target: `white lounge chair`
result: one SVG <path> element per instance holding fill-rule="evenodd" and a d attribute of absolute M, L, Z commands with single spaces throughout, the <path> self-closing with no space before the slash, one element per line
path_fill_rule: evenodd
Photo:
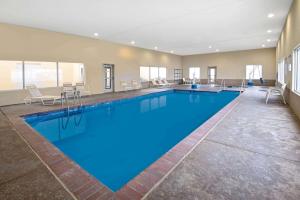
<path fill-rule="evenodd" d="M 141 87 L 141 83 L 135 80 L 132 80 L 132 88 L 135 89 L 140 89 Z"/>
<path fill-rule="evenodd" d="M 169 85 L 165 83 L 162 79 L 159 79 L 157 80 L 160 85 L 163 86 L 167 86 Z"/>
<path fill-rule="evenodd" d="M 161 82 L 166 85 L 169 86 L 175 85 L 175 83 L 169 83 L 166 79 L 162 79 Z"/>
<path fill-rule="evenodd" d="M 282 87 L 272 87 L 267 90 L 266 97 L 266 103 L 267 105 L 270 96 L 280 96 L 282 99 L 284 104 L 286 104 L 285 97 L 284 98 L 284 93 L 286 88 L 286 84 L 285 83 L 280 86 Z"/>
<path fill-rule="evenodd" d="M 195 79 L 195 84 L 201 84 L 201 79 Z"/>
<path fill-rule="evenodd" d="M 187 80 L 189 79 L 182 78 L 183 82 L 183 84 L 192 84 L 192 80 Z"/>
<path fill-rule="evenodd" d="M 133 88 L 125 81 L 120 81 L 121 86 L 125 91 L 130 90 Z"/>
<path fill-rule="evenodd" d="M 27 104 L 31 104 L 33 100 L 34 101 L 41 101 L 43 105 L 53 105 L 58 101 L 56 100 L 61 100 L 61 98 L 60 96 L 42 95 L 42 94 L 39 90 L 35 85 L 27 85 L 26 88 L 30 95 L 31 96 L 24 99 L 26 105 Z M 48 103 L 49 102 L 51 103 Z"/>
<path fill-rule="evenodd" d="M 152 79 L 154 80 L 151 81 L 153 86 L 156 87 L 162 87 L 166 85 L 164 83 L 163 85 L 160 81 Z"/>
<path fill-rule="evenodd" d="M 79 97 L 91 95 L 91 92 L 85 89 L 85 87 L 84 83 L 80 82 L 82 83 L 76 83 L 75 88 L 77 96 L 78 94 L 79 96 Z"/>

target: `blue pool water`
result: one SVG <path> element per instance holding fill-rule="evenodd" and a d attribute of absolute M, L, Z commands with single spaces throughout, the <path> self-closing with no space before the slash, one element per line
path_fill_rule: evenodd
<path fill-rule="evenodd" d="M 69 112 L 65 111 L 59 111 L 26 116 L 25 120 L 29 124 L 37 131 L 62 151 L 66 155 L 115 192 L 146 168 L 189 134 L 214 114 L 240 94 L 237 92 L 221 92 L 217 93 L 188 91 L 180 91 L 172 90 L 169 91 L 146 95 L 134 98 L 93 105 L 74 109 Z"/>

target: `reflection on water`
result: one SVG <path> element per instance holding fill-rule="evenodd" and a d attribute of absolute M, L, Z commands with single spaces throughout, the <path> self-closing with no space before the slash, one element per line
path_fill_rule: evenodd
<path fill-rule="evenodd" d="M 189 102 L 192 103 L 200 103 L 200 96 L 196 94 L 191 93 L 189 96 Z"/>
<path fill-rule="evenodd" d="M 107 104 L 105 108 L 105 112 L 106 116 L 109 116 L 107 117 L 112 116 L 113 116 L 113 115 L 115 112 L 115 106 L 113 104 L 109 103 L 110 104 Z"/>
<path fill-rule="evenodd" d="M 61 134 L 61 131 L 66 130 L 69 124 L 71 118 L 73 119 L 75 127 L 78 127 L 80 124 L 81 123 L 84 109 L 83 107 L 78 107 L 78 110 L 77 110 L 75 115 L 71 115 L 70 111 L 68 110 L 65 111 L 65 115 L 59 118 L 58 123 L 59 121 L 58 125 L 59 123 L 59 130 Z"/>
<path fill-rule="evenodd" d="M 79 107 L 75 110 L 69 111 L 67 109 L 63 115 L 57 118 L 48 121 L 50 127 L 52 123 L 56 123 L 57 125 L 57 129 L 52 132 L 47 136 L 46 137 L 53 142 L 56 142 L 64 140 L 84 133 L 86 129 L 87 121 L 85 117 L 84 116 L 84 107 Z"/>
<path fill-rule="evenodd" d="M 167 104 L 167 97 L 165 94 L 164 96 L 160 96 L 151 98 L 149 99 L 145 99 L 140 102 L 140 111 L 141 113 L 145 113 L 151 111 L 156 110 L 156 109 L 165 107 Z"/>

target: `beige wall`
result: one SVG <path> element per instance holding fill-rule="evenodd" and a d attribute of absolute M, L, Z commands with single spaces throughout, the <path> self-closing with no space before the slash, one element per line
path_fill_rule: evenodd
<path fill-rule="evenodd" d="M 246 64 L 263 64 L 263 79 L 274 80 L 276 76 L 275 48 L 266 48 L 268 49 L 262 49 L 241 51 L 218 53 L 206 54 L 186 56 L 183 57 L 182 61 L 184 72 L 184 76 L 188 78 L 188 67 L 200 67 L 201 79 L 207 79 L 207 70 L 208 66 L 217 66 L 217 79 L 245 79 L 246 73 Z"/>
<path fill-rule="evenodd" d="M 276 50 L 276 60 L 279 61 L 287 58 L 291 55 L 292 57 L 293 49 L 299 45 L 300 45 L 300 0 L 294 0 L 289 12 L 286 22 L 278 42 Z M 292 86 L 292 72 L 286 69 L 285 80 L 288 86 L 290 92 L 286 95 L 288 95 L 288 101 L 290 105 L 294 111 L 298 116 L 300 119 L 300 96 L 292 91 L 291 92 Z"/>
<path fill-rule="evenodd" d="M 283 29 L 277 45 L 276 53 L 277 57 L 277 60 L 279 60 L 286 57 L 290 55 L 295 47 L 300 44 L 300 0 L 294 0 L 292 5 L 291 6 L 285 25 Z"/>
<path fill-rule="evenodd" d="M 275 79 L 276 73 L 276 59 L 275 48 L 220 53 L 184 56 L 180 56 L 123 45 L 118 44 L 95 39 L 60 33 L 6 24 L 0 24 L 0 60 L 14 60 L 47 61 L 72 62 L 85 63 L 86 83 L 89 89 L 95 94 L 104 93 L 104 72 L 102 64 L 115 64 L 116 91 L 123 90 L 120 86 L 120 81 L 139 80 L 139 67 L 155 65 L 167 67 L 167 78 L 173 80 L 173 69 L 183 66 L 184 72 L 184 76 L 188 78 L 188 67 L 201 67 L 201 79 L 207 79 L 207 66 L 217 66 L 218 79 L 245 79 L 245 68 L 246 64 L 263 64 L 263 78 L 271 80 Z M 19 103 L 27 96 L 26 91 L 20 90 L 18 91 L 12 91 L 0 92 L 0 105 Z M 60 88 L 48 88 L 41 91 L 47 94 L 59 95 Z"/>
<path fill-rule="evenodd" d="M 122 90 L 120 86 L 120 81 L 125 80 L 139 80 L 139 66 L 157 65 L 167 67 L 167 79 L 173 79 L 173 70 L 176 66 L 181 68 L 181 57 L 176 55 L 158 52 L 135 47 L 117 44 L 101 40 L 59 33 L 24 27 L 5 24 L 0 24 L 0 60 L 18 60 L 41 61 L 79 62 L 85 64 L 86 82 L 89 89 L 95 94 L 104 92 L 104 72 L 102 64 L 106 63 L 115 65 L 116 92 Z M 22 91 L 8 91 L 6 92 L 0 92 L 0 105 L 3 105 L 23 102 L 26 92 Z M 59 89 L 55 88 L 43 89 L 44 93 L 59 94 Z"/>

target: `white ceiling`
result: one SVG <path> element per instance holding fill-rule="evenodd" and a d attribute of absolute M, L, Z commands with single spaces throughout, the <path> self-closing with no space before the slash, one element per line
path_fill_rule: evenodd
<path fill-rule="evenodd" d="M 156 45 L 159 51 L 169 52 L 173 50 L 177 55 L 185 55 L 215 52 L 218 48 L 220 52 L 227 51 L 262 48 L 262 43 L 269 47 L 275 47 L 292 1 L 293 0 L 126 0 L 6 0 L 0 0 L 0 22 L 15 24 L 95 38 L 94 33 L 99 33 L 99 39 L 130 45 L 130 41 L 134 40 L 136 46 L 153 50 Z M 273 18 L 266 17 L 270 13 L 275 13 Z M 272 33 L 267 33 L 267 30 L 272 30 Z M 271 42 L 266 41 L 271 38 Z"/>

